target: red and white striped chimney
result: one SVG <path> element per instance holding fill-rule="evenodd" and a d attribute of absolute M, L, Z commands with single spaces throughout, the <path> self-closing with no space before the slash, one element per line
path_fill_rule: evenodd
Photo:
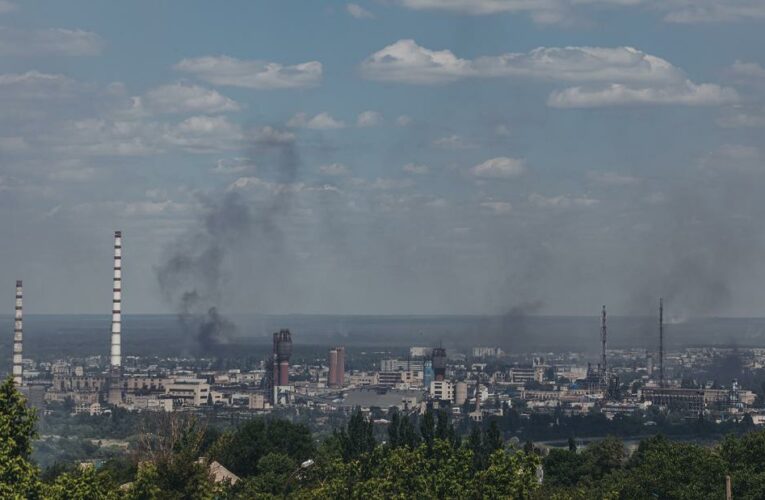
<path fill-rule="evenodd" d="M 114 263 L 113 286 L 112 328 L 111 329 L 111 356 L 110 365 L 112 369 L 119 369 L 121 366 L 121 310 L 122 288 L 122 235 L 121 231 L 115 231 L 114 238 Z"/>
<path fill-rule="evenodd" d="M 13 365 L 12 370 L 14 382 L 16 386 L 21 386 L 23 382 L 23 292 L 23 287 L 21 279 L 16 281 L 15 304 L 14 337 L 13 358 Z"/>

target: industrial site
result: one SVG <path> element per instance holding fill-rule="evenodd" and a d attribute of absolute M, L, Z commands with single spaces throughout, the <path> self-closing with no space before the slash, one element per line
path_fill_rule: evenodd
<path fill-rule="evenodd" d="M 226 418 L 233 414 L 239 419 L 272 412 L 296 415 L 309 409 L 319 425 L 327 416 L 348 415 L 356 408 L 384 424 L 390 411 L 419 414 L 434 408 L 448 412 L 456 421 L 481 422 L 486 418 L 516 416 L 522 422 L 540 415 L 601 415 L 610 420 L 627 416 L 641 418 L 645 427 L 656 425 L 656 414 L 694 422 L 700 418 L 716 423 L 749 421 L 756 426 L 765 422 L 761 387 L 745 387 L 736 379 L 703 378 L 704 370 L 734 355 L 744 364 L 739 368 L 753 372 L 765 366 L 765 349 L 694 347 L 668 352 L 665 348 L 664 303 L 659 297 L 655 325 L 655 349 L 609 349 L 607 306 L 602 306 L 599 331 L 592 334 L 593 344 L 598 343 L 601 353 L 596 359 L 584 352 L 513 352 L 512 347 L 478 345 L 468 349 L 421 345 L 372 355 L 356 347 L 350 354 L 344 346 L 326 346 L 326 351 L 287 327 L 273 333 L 272 351 L 253 367 L 216 370 L 204 366 L 205 352 L 197 359 L 143 357 L 122 352 L 122 336 L 130 334 L 130 327 L 123 329 L 123 234 L 116 230 L 114 240 L 111 330 L 102 334 L 108 356 L 92 350 L 75 359 L 36 360 L 34 354 L 24 350 L 23 281 L 16 281 L 12 375 L 15 384 L 44 415 L 50 404 L 65 404 L 72 414 L 103 415 L 118 407 L 133 412 L 189 412 Z M 293 344 L 307 343 L 313 352 L 293 361 Z"/>

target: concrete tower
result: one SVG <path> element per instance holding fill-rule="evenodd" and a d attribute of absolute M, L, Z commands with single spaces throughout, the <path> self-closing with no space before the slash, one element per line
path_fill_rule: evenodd
<path fill-rule="evenodd" d="M 608 384 L 608 379 L 607 358 L 606 354 L 607 344 L 607 319 L 606 306 L 603 304 L 601 316 L 601 356 L 600 369 L 601 385 L 605 388 Z"/>
<path fill-rule="evenodd" d="M 121 354 L 121 310 L 122 288 L 122 235 L 121 231 L 115 231 L 114 236 L 114 250 L 113 283 L 111 339 L 110 360 L 108 383 L 108 403 L 113 404 L 118 404 L 122 402 L 122 377 Z"/>
<path fill-rule="evenodd" d="M 433 349 L 431 358 L 435 381 L 441 381 L 445 380 L 447 354 L 444 348 L 439 347 Z"/>
<path fill-rule="evenodd" d="M 345 359 L 345 347 L 337 347 L 337 370 L 335 380 L 335 382 L 338 387 L 343 387 L 344 383 Z"/>
<path fill-rule="evenodd" d="M 659 298 L 659 369 L 660 387 L 665 387 L 664 370 L 664 331 L 663 310 L 664 312 L 663 303 L 663 298 Z"/>
<path fill-rule="evenodd" d="M 328 387 L 334 387 L 337 385 L 336 383 L 338 364 L 338 353 L 336 348 L 332 348 L 329 350 L 328 359 L 329 370 L 328 379 Z"/>
<path fill-rule="evenodd" d="M 292 351 L 292 345 L 291 334 L 288 329 L 283 329 L 273 335 L 273 351 L 274 359 L 273 378 L 275 386 L 285 386 L 289 385 L 289 362 Z"/>
<path fill-rule="evenodd" d="M 23 285 L 21 280 L 17 280 L 15 294 L 15 310 L 13 356 L 13 363 L 12 372 L 15 385 L 19 388 L 23 383 L 23 294 Z"/>
<path fill-rule="evenodd" d="M 121 231 L 115 231 L 114 238 L 114 257 L 113 280 L 113 299 L 112 316 L 111 339 L 111 348 L 110 367 L 112 371 L 120 371 L 121 367 L 121 310 L 122 288 L 122 236 Z"/>

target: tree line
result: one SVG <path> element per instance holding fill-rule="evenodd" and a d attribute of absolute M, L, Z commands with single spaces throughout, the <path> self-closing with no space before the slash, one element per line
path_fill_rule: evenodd
<path fill-rule="evenodd" d="M 158 414 L 143 427 L 136 448 L 129 456 L 111 459 L 98 468 L 63 463 L 42 472 L 30 457 L 36 432 L 36 416 L 9 379 L 0 386 L 0 499 L 132 500 L 294 499 L 386 499 L 393 498 L 452 499 L 515 498 L 519 499 L 650 498 L 685 499 L 724 498 L 725 475 L 732 477 L 735 498 L 765 498 L 765 431 L 754 431 L 739 437 L 730 435 L 713 447 L 677 442 L 658 436 L 644 440 L 630 456 L 621 440 L 611 437 L 578 450 L 572 439 L 568 449 L 539 450 L 530 442 L 519 448 L 507 445 L 498 418 L 472 425 L 468 433 L 457 432 L 447 411 L 431 408 L 422 415 L 393 412 L 385 425 L 384 440 L 377 439 L 376 425 L 359 410 L 354 411 L 346 424 L 319 442 L 306 426 L 283 420 L 258 417 L 222 432 L 190 414 Z M 217 462 L 241 478 L 235 484 L 215 481 L 209 464 Z"/>

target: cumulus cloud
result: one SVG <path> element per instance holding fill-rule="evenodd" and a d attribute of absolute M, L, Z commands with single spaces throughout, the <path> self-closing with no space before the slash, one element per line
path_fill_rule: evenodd
<path fill-rule="evenodd" d="M 242 60 L 227 56 L 206 56 L 204 57 L 184 59 L 174 66 L 175 70 L 191 74 L 202 80 L 215 85 L 233 86 L 260 90 L 314 87 L 320 83 L 322 76 L 322 64 L 316 60 L 294 65 L 284 65 L 279 63 L 251 60 Z"/>
<path fill-rule="evenodd" d="M 598 204 L 599 200 L 587 197 L 572 197 L 565 195 L 547 197 L 537 193 L 531 193 L 528 198 L 530 203 L 538 208 L 551 209 L 561 208 L 563 209 L 581 207 L 590 207 Z"/>
<path fill-rule="evenodd" d="M 603 48 L 589 47 L 536 48 L 527 53 L 508 53 L 497 56 L 487 56 L 470 59 L 459 58 L 449 50 L 434 51 L 420 46 L 412 39 L 403 39 L 375 52 L 361 63 L 362 74 L 368 79 L 422 85 L 447 83 L 466 78 L 522 78 L 583 84 L 554 92 L 547 103 L 557 107 L 577 107 L 643 103 L 659 104 L 712 105 L 736 100 L 737 96 L 734 90 L 713 84 L 696 84 L 689 80 L 680 69 L 663 59 L 630 47 Z"/>
<path fill-rule="evenodd" d="M 499 201 L 487 201 L 480 204 L 483 208 L 488 210 L 492 213 L 498 215 L 504 215 L 512 213 L 512 206 L 509 202 Z"/>
<path fill-rule="evenodd" d="M 720 126 L 726 128 L 746 128 L 765 127 L 765 109 L 757 109 L 751 110 L 740 108 L 735 108 L 728 111 L 717 119 L 716 123 Z"/>
<path fill-rule="evenodd" d="M 73 80 L 63 75 L 43 73 L 35 70 L 24 73 L 12 73 L 0 74 L 0 89 L 2 92 L 0 98 L 21 99 L 39 99 L 63 97 L 72 95 L 78 87 L 77 83 Z"/>
<path fill-rule="evenodd" d="M 23 56 L 48 55 L 61 56 L 88 56 L 97 55 L 102 51 L 104 44 L 103 39 L 95 33 L 81 30 L 55 29 L 24 30 L 8 27 L 0 27 L 0 55 Z"/>
<path fill-rule="evenodd" d="M 759 82 L 765 82 L 765 68 L 758 64 L 758 63 L 736 60 L 731 67 L 731 71 L 735 76 L 749 80 L 755 80 Z"/>
<path fill-rule="evenodd" d="M 396 121 L 396 125 L 400 127 L 405 127 L 409 125 L 411 123 L 412 119 L 407 115 L 401 115 L 397 117 Z"/>
<path fill-rule="evenodd" d="M 453 135 L 441 137 L 434 140 L 432 145 L 445 149 L 467 149 L 474 148 L 475 144 L 469 141 L 458 135 L 454 134 Z"/>
<path fill-rule="evenodd" d="M 429 166 L 422 164 L 409 163 L 404 165 L 402 169 L 405 172 L 416 175 L 423 175 L 428 174 L 430 170 Z"/>
<path fill-rule="evenodd" d="M 357 19 L 374 19 L 374 14 L 361 6 L 357 4 L 353 3 L 348 3 L 346 6 L 346 10 L 348 14 Z"/>
<path fill-rule="evenodd" d="M 634 88 L 621 84 L 613 84 L 602 87 L 573 87 L 558 91 L 554 91 L 549 97 L 547 102 L 550 107 L 563 108 L 581 108 L 605 106 L 646 104 L 658 105 L 665 104 L 672 104 L 694 106 L 711 106 L 735 102 L 739 99 L 736 91 L 730 88 L 726 88 L 713 84 L 705 84 L 697 85 L 687 80 L 684 84 L 661 87 Z"/>
<path fill-rule="evenodd" d="M 638 178 L 616 172 L 611 172 L 607 171 L 603 172 L 599 171 L 591 171 L 587 173 L 587 178 L 597 184 L 605 186 L 627 186 L 636 184 L 640 182 Z"/>
<path fill-rule="evenodd" d="M 331 164 L 323 165 L 319 167 L 319 171 L 324 175 L 331 176 L 344 176 L 350 174 L 349 168 L 343 164 L 339 163 L 333 163 Z"/>
<path fill-rule="evenodd" d="M 487 15 L 503 13 L 522 13 L 530 15 L 536 22 L 545 24 L 554 23 L 565 23 L 579 11 L 595 8 L 642 8 L 662 13 L 664 21 L 676 23 L 732 22 L 750 19 L 765 19 L 765 5 L 759 0 L 579 0 L 540 0 L 536 1 L 522 0 L 396 0 L 405 7 L 416 10 L 444 10 L 469 15 Z"/>
<path fill-rule="evenodd" d="M 304 113 L 297 113 L 287 122 L 287 126 L 295 128 L 306 128 L 320 130 L 326 130 L 343 128 L 345 123 L 332 117 L 328 112 L 322 112 L 312 117 Z"/>
<path fill-rule="evenodd" d="M 381 113 L 374 111 L 364 111 L 358 115 L 357 120 L 357 127 L 371 127 L 379 125 L 383 122 L 383 118 Z"/>
<path fill-rule="evenodd" d="M 145 96 L 138 101 L 139 106 L 152 112 L 163 113 L 207 113 L 212 114 L 233 111 L 238 111 L 242 108 L 238 103 L 214 90 L 195 85 L 176 83 L 158 87 L 147 92 Z"/>
<path fill-rule="evenodd" d="M 523 159 L 519 159 L 507 157 L 498 157 L 487 160 L 480 164 L 474 166 L 469 170 L 470 174 L 477 178 L 496 179 L 509 179 L 517 177 L 526 172 L 525 162 Z"/>
<path fill-rule="evenodd" d="M 224 175 L 239 174 L 246 171 L 255 170 L 256 168 L 251 159 L 247 158 L 237 157 L 238 158 L 226 159 L 220 159 L 216 162 L 215 166 L 211 171 L 212 173 L 217 174 Z"/>

